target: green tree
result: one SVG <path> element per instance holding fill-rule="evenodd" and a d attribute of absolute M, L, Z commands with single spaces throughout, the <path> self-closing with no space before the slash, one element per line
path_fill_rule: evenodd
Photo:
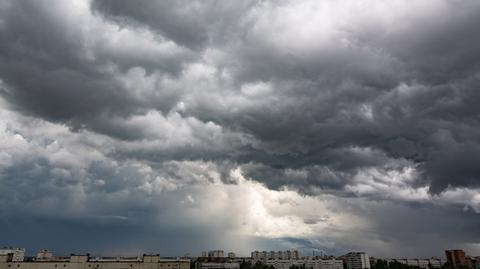
<path fill-rule="evenodd" d="M 378 259 L 375 263 L 373 268 L 376 269 L 389 269 L 388 264 L 389 263 L 385 260 Z"/>
<path fill-rule="evenodd" d="M 244 261 L 246 260 L 242 260 L 242 262 L 240 264 L 240 269 L 251 269 L 251 263 L 249 262 Z"/>

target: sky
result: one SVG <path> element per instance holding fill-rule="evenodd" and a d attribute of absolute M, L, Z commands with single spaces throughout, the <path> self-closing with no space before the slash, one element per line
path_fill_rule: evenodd
<path fill-rule="evenodd" d="M 199 255 L 202 250 L 222 249 L 246 256 L 252 251 L 298 249 L 304 256 L 315 251 L 338 256 L 350 251 L 364 251 L 375 257 L 442 257 L 445 249 L 462 248 L 472 255 L 480 255 L 480 33 L 480 0 L 358 0 L 240 0 L 236 1 L 202 0 L 129 1 L 125 0 L 5 0 L 0 2 L 0 245 L 26 247 L 30 255 L 45 247 L 59 254 L 88 253 L 101 255 L 155 253 L 162 255 Z"/>

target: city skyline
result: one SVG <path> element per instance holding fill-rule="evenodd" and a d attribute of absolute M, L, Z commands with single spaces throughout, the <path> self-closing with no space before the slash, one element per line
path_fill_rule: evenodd
<path fill-rule="evenodd" d="M 51 249 L 73 253 L 122 254 L 158 252 L 168 257 L 218 248 L 245 255 L 256 249 L 275 250 L 296 249 L 305 254 L 320 251 L 336 256 L 359 250 L 375 257 L 443 257 L 445 249 L 463 249 L 467 253 L 480 253 L 480 34 L 480 1 L 348 0 L 144 0 L 0 0 L 0 246 L 21 246 L 28 250 Z"/>
<path fill-rule="evenodd" d="M 0 269 L 16 268 L 21 269 L 50 269 L 60 267 L 66 269 L 85 269 L 89 268 L 102 269 L 225 269 L 431 269 L 435 268 L 442 269 L 478 269 L 480 265 L 480 256 L 470 256 L 460 249 L 445 250 L 446 258 L 393 258 L 387 259 L 375 257 L 370 257 L 366 252 L 350 252 L 339 257 L 331 256 L 301 256 L 297 250 L 275 251 L 252 251 L 251 256 L 247 257 L 236 256 L 234 252 L 228 252 L 226 257 L 223 250 L 202 251 L 202 256 L 167 257 L 156 254 L 146 254 L 134 256 L 97 256 L 89 254 L 76 254 L 72 253 L 68 256 L 57 256 L 53 251 L 45 249 L 38 250 L 35 256 L 27 256 L 24 248 L 0 247 Z"/>

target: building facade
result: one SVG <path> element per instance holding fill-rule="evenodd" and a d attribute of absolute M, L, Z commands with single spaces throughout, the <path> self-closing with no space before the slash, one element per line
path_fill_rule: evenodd
<path fill-rule="evenodd" d="M 467 267 L 471 269 L 480 269 L 480 257 L 476 256 L 478 257 L 467 257 Z"/>
<path fill-rule="evenodd" d="M 305 266 L 306 269 L 343 269 L 343 261 L 335 259 L 278 259 L 272 260 L 265 260 L 264 263 L 269 266 L 271 265 L 276 269 L 288 269 L 292 266 L 299 266 L 297 267 Z"/>
<path fill-rule="evenodd" d="M 286 260 L 278 259 L 274 259 L 276 260 L 271 259 L 269 260 L 265 260 L 264 263 L 269 266 L 271 265 L 272 266 L 276 269 L 288 269 L 292 266 L 294 265 L 297 266 L 302 266 L 304 263 L 300 260 L 290 260 L 284 259 Z"/>
<path fill-rule="evenodd" d="M 319 259 L 317 260 L 308 260 L 305 265 L 306 268 L 319 269 L 343 269 L 343 262 L 342 260 L 334 259 Z"/>
<path fill-rule="evenodd" d="M 300 259 L 300 256 L 298 250 L 287 250 L 285 251 L 255 251 L 251 252 L 251 258 L 254 260 L 296 260 Z"/>
<path fill-rule="evenodd" d="M 45 249 L 43 249 L 38 251 L 36 256 L 36 260 L 49 260 L 54 259 L 53 252 L 49 250 Z"/>
<path fill-rule="evenodd" d="M 387 262 L 392 262 L 396 261 L 402 264 L 408 265 L 411 266 L 418 266 L 418 267 L 427 269 L 431 267 L 435 268 L 439 268 L 443 266 L 444 265 L 446 261 L 442 259 L 438 258 L 422 259 L 407 259 L 399 258 L 401 259 L 394 258 L 396 259 L 386 259 Z"/>
<path fill-rule="evenodd" d="M 362 252 L 351 252 L 345 255 L 345 261 L 347 268 L 348 269 L 370 269 L 370 262 L 369 257 L 366 253 Z"/>
<path fill-rule="evenodd" d="M 465 253 L 463 250 L 459 249 L 456 249 L 452 250 L 447 250 L 445 251 L 447 262 L 455 268 L 457 268 L 461 266 L 467 266 L 467 262 Z"/>
<path fill-rule="evenodd" d="M 239 263 L 235 262 L 198 262 L 194 265 L 196 265 L 196 269 L 239 269 L 240 267 Z"/>
<path fill-rule="evenodd" d="M 13 262 L 14 261 L 23 261 L 25 256 L 25 248 L 21 248 L 3 247 L 5 248 L 0 248 L 0 255 L 6 255 L 11 254 Z"/>
<path fill-rule="evenodd" d="M 224 251 L 222 250 L 212 250 L 208 252 L 208 257 L 215 258 L 223 258 L 224 256 Z"/>

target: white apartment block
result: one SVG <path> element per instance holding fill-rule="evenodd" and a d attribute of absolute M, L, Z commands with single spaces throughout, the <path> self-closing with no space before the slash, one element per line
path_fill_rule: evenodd
<path fill-rule="evenodd" d="M 0 248 L 0 255 L 6 255 L 11 254 L 12 256 L 12 261 L 23 261 L 25 256 L 25 248 L 21 248 L 3 247 L 5 248 Z"/>
<path fill-rule="evenodd" d="M 288 269 L 293 265 L 297 266 L 301 266 L 305 265 L 305 269 L 343 269 L 343 260 L 329 259 L 302 259 L 304 260 L 298 259 L 285 260 L 279 259 L 274 260 L 266 260 L 263 262 L 267 265 L 271 265 L 277 269 Z"/>
<path fill-rule="evenodd" d="M 49 250 L 46 249 L 42 249 L 38 251 L 36 256 L 36 260 L 47 260 L 54 259 L 53 252 Z"/>
<path fill-rule="evenodd" d="M 317 269 L 343 269 L 343 262 L 342 260 L 332 259 L 316 259 L 312 260 L 308 260 L 304 263 L 306 268 Z"/>
<path fill-rule="evenodd" d="M 301 260 L 285 260 L 277 259 L 273 260 L 271 259 L 269 260 L 265 260 L 264 263 L 269 266 L 271 265 L 277 269 L 288 269 L 292 266 L 294 265 L 299 266 L 303 265 L 305 263 Z"/>
<path fill-rule="evenodd" d="M 196 268 L 199 269 L 239 269 L 240 267 L 239 263 L 235 262 L 201 262 L 196 264 Z"/>
<path fill-rule="evenodd" d="M 366 253 L 362 252 L 351 252 L 345 255 L 346 260 L 347 269 L 370 269 L 370 262 L 369 257 Z"/>
<path fill-rule="evenodd" d="M 405 259 L 399 258 L 401 259 L 386 259 L 387 262 L 391 262 L 396 261 L 403 264 L 411 266 L 418 266 L 418 267 L 427 269 L 429 268 L 429 264 L 434 268 L 438 268 L 443 267 L 441 266 L 447 262 L 443 259 L 438 258 L 422 259 Z"/>

